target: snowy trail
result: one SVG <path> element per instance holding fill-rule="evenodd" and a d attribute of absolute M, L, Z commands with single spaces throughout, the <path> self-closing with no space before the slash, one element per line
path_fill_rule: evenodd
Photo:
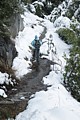
<path fill-rule="evenodd" d="M 34 65 L 30 68 L 32 68 L 31 72 L 27 71 L 30 73 L 26 74 L 25 74 L 27 72 L 24 72 L 25 69 L 22 70 L 24 71 L 23 72 L 25 75 L 20 78 L 20 80 L 18 84 L 13 87 L 15 88 L 8 90 L 7 95 L 8 95 L 7 99 L 0 101 L 0 107 L 2 107 L 2 103 L 4 106 L 4 102 L 6 106 L 5 109 L 5 116 L 3 112 L 2 116 L 2 120 L 4 117 L 5 119 L 7 115 L 7 111 L 9 112 L 10 116 L 10 117 L 14 117 L 22 111 L 24 110 L 30 98 L 30 96 L 36 92 L 43 90 L 47 90 L 47 85 L 44 85 L 42 81 L 42 78 L 48 74 L 49 74 L 50 68 L 50 64 L 49 60 L 45 59 L 40 59 L 40 63 L 38 67 L 36 69 L 36 66 Z M 21 34 L 20 37 L 22 38 L 18 38 L 16 42 L 16 47 L 19 52 L 18 58 L 16 59 L 24 60 L 25 55 L 26 57 L 26 52 L 27 52 L 31 51 L 29 49 L 29 43 L 30 42 L 26 41 L 26 37 L 25 32 L 27 29 L 25 28 Z M 45 27 L 42 25 L 41 24 L 39 25 L 44 27 L 42 28 L 44 28 L 42 33 L 40 34 L 40 38 L 44 39 L 46 32 L 46 27 Z M 27 51 L 26 48 L 25 43 L 27 43 Z M 21 41 L 20 40 L 20 39 L 24 41 L 23 42 Z M 23 67 L 24 68 L 23 63 L 22 65 Z M 30 52 L 28 55 L 31 54 Z M 19 66 L 20 68 L 22 67 L 20 66 Z M 17 107 L 16 105 L 17 102 Z"/>
<path fill-rule="evenodd" d="M 63 77 L 61 73 L 60 72 L 56 73 L 53 71 L 51 71 L 49 75 L 43 78 L 44 84 L 50 85 L 52 86 L 47 88 L 49 89 L 46 91 L 41 91 L 34 94 L 32 99 L 29 100 L 28 105 L 25 111 L 24 111 L 17 116 L 15 120 L 54 120 L 72 120 L 80 120 L 80 103 L 79 103 L 74 99 L 71 96 L 64 87 L 61 83 L 62 83 L 62 79 L 61 78 Z M 62 61 L 62 65 L 64 68 L 65 62 L 63 58 L 64 52 L 68 55 L 68 52 L 69 46 L 68 46 L 62 41 L 61 40 L 55 31 L 55 29 L 52 23 L 47 20 L 43 20 L 45 21 L 42 23 L 47 29 L 47 32 L 44 39 L 42 40 L 44 41 L 48 38 L 51 33 L 53 36 L 53 41 L 57 49 L 57 54 L 58 58 Z M 41 52 L 44 53 L 46 53 L 47 49 L 46 44 L 43 44 L 41 48 Z M 48 57 L 49 59 L 49 56 Z"/>

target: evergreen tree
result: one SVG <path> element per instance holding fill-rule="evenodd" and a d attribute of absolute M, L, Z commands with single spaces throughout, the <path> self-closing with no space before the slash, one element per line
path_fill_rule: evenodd
<path fill-rule="evenodd" d="M 78 37 L 78 39 L 74 45 L 73 43 L 73 46 L 70 50 L 70 58 L 66 58 L 67 63 L 65 67 L 64 80 L 65 86 L 69 89 L 67 90 L 71 91 L 71 93 L 75 99 L 76 98 L 79 102 L 80 100 L 80 40 L 79 42 L 80 37 Z"/>
<path fill-rule="evenodd" d="M 0 0 L 0 21 L 2 21 L 2 23 L 6 23 L 9 18 L 10 20 L 10 17 L 14 14 L 19 12 L 19 0 L 12 0 L 14 1 L 10 0 L 5 1 L 7 0 Z"/>
<path fill-rule="evenodd" d="M 21 6 L 21 0 L 12 0 L 14 1 L 10 0 L 1 0 L 0 3 L 0 36 L 6 36 L 6 35 L 10 36 L 9 30 L 8 30 L 11 25 L 11 22 L 15 22 L 11 20 L 13 16 L 14 19 L 14 16 L 19 15 L 20 12 L 21 14 L 23 10 Z M 5 29 L 5 33 L 4 31 Z"/>
<path fill-rule="evenodd" d="M 23 4 L 31 3 L 33 1 L 31 0 L 21 0 L 21 2 L 25 3 Z"/>

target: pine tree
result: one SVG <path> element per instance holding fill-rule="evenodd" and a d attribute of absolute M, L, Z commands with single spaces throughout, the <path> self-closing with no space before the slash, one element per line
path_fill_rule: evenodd
<path fill-rule="evenodd" d="M 75 99 L 76 98 L 79 102 L 80 100 L 80 44 L 79 39 L 80 39 L 79 37 L 77 42 L 76 40 L 76 44 L 74 44 L 72 48 L 70 50 L 70 58 L 66 58 L 67 63 L 65 67 L 64 80 L 65 85 L 70 92 L 71 90 L 71 93 Z"/>
<path fill-rule="evenodd" d="M 0 0 L 0 21 L 3 21 L 1 22 L 6 23 L 7 20 L 14 14 L 19 12 L 19 0 L 12 0 L 14 1 L 10 0 L 5 1 L 7 0 Z"/>

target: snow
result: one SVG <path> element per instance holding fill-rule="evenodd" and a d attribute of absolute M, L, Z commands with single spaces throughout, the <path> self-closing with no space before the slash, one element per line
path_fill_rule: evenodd
<path fill-rule="evenodd" d="M 28 13 L 30 12 L 25 12 L 24 16 L 22 16 L 24 20 L 24 23 L 25 27 L 23 31 L 19 33 L 19 34 L 15 40 L 16 44 L 16 48 L 18 52 L 18 57 L 16 57 L 13 63 L 13 69 L 16 69 L 16 75 L 17 77 L 21 77 L 31 71 L 31 69 L 29 69 L 29 68 L 31 64 L 30 60 L 32 56 L 31 51 L 29 47 L 30 45 L 31 47 L 31 41 L 34 39 L 35 35 L 35 34 L 39 36 L 42 31 L 43 31 L 43 27 L 39 25 L 41 18 L 40 20 L 36 20 L 39 18 L 37 16 L 33 16 L 35 15 Z M 32 24 L 34 27 L 35 28 L 31 28 Z M 26 61 L 25 58 L 29 59 Z"/>
<path fill-rule="evenodd" d="M 55 19 L 54 26 L 55 27 L 59 27 L 59 28 L 63 27 L 70 28 L 70 26 L 71 22 L 69 18 L 62 16 L 60 16 L 56 21 Z"/>
<path fill-rule="evenodd" d="M 7 85 L 10 83 L 13 85 L 13 81 L 12 83 L 11 78 L 8 77 L 10 76 L 6 73 L 1 73 L 0 71 L 0 84 L 3 85 L 4 85 L 5 82 Z M 7 97 L 6 93 L 5 93 L 4 89 L 7 89 L 3 86 L 1 90 L 0 88 L 0 96 Z"/>
<path fill-rule="evenodd" d="M 0 89 L 0 96 L 4 97 L 5 99 L 7 96 L 3 89 Z"/>
<path fill-rule="evenodd" d="M 43 6 L 45 5 L 41 2 L 36 1 L 34 2 L 33 3 L 34 7 L 36 4 Z"/>
<path fill-rule="evenodd" d="M 31 12 L 35 14 L 36 13 L 36 9 L 35 9 L 34 5 L 30 4 L 30 6 Z"/>
<path fill-rule="evenodd" d="M 76 17 L 79 13 L 80 15 L 80 5 L 79 8 L 75 11 L 74 16 Z"/>
<path fill-rule="evenodd" d="M 59 71 L 56 72 L 52 70 L 48 75 L 44 77 L 42 81 L 43 81 L 44 84 L 50 85 L 52 86 L 47 88 L 49 89 L 46 91 L 42 91 L 36 92 L 33 96 L 32 94 L 30 101 L 29 99 L 28 105 L 25 110 L 18 115 L 17 115 L 15 120 L 65 120 L 80 120 L 80 103 L 75 100 L 65 88 L 62 84 L 63 81 L 62 80 L 63 77 L 61 72 Z M 51 33 L 53 37 L 54 46 L 55 45 L 57 49 L 57 54 L 55 58 L 54 59 L 58 61 L 58 59 L 61 60 L 62 62 L 62 68 L 64 71 L 65 60 L 63 58 L 64 53 L 67 53 L 65 54 L 69 55 L 69 51 L 68 50 L 70 46 L 66 45 L 59 37 L 55 31 L 56 31 L 56 29 L 51 22 L 45 19 L 42 24 L 45 26 L 46 26 L 47 30 L 45 37 L 42 41 L 44 41 L 43 42 L 48 40 L 46 39 L 50 37 L 49 36 Z M 37 25 L 37 29 L 35 26 L 34 30 L 29 31 L 29 33 L 28 35 L 26 31 L 26 35 L 30 37 L 30 32 L 31 32 L 33 38 L 28 40 L 32 40 L 34 38 L 34 34 L 36 34 L 40 35 L 40 34 L 42 30 L 40 31 L 38 31 L 38 29 L 40 30 L 40 27 L 38 23 Z M 47 54 L 47 48 L 48 50 L 47 43 L 47 42 L 45 42 L 41 47 L 40 51 L 43 53 Z M 70 23 L 67 19 L 66 24 L 67 27 L 68 25 L 69 27 Z M 35 24 L 37 20 L 40 21 L 40 19 L 36 17 L 35 22 Z M 29 14 L 29 18 L 30 16 L 32 20 L 33 15 Z M 24 30 L 23 32 L 23 38 L 25 35 Z M 50 53 L 49 56 L 46 58 L 50 59 Z M 25 30 L 27 26 L 29 27 L 29 23 L 25 28 Z M 57 68 L 61 67 L 57 65 Z M 62 24 L 63 24 L 62 20 L 61 23 Z M 57 60 L 56 57 L 58 58 Z M 52 67 L 50 68 L 52 69 Z M 64 23 L 65 25 L 65 22 Z"/>
<path fill-rule="evenodd" d="M 68 120 L 79 120 L 80 114 L 80 105 L 77 101 L 73 99 L 63 86 L 64 85 L 58 84 L 57 84 L 53 86 L 47 91 L 43 91 L 37 92 L 34 96 L 34 98 L 29 101 L 27 109 L 23 112 L 19 114 L 16 118 L 16 120 L 54 120 L 52 119 L 57 120 L 65 120 L 63 119 Z"/>
<path fill-rule="evenodd" d="M 46 0 L 40 0 L 38 1 L 45 2 L 46 2 Z"/>
<path fill-rule="evenodd" d="M 58 25 L 60 25 L 62 23 L 63 25 L 65 25 L 66 28 L 66 25 L 68 25 L 68 24 L 70 20 L 69 20 L 69 18 L 65 17 L 65 15 L 68 9 L 72 3 L 72 0 L 66 0 L 61 3 L 61 4 L 58 5 L 58 7 L 55 7 L 49 16 L 47 18 L 54 22 L 55 20 L 57 20 L 56 23 L 58 22 Z M 60 22 L 60 24 L 59 23 Z M 58 19 L 58 20 L 57 20 Z M 68 23 L 67 22 L 68 22 Z M 67 23 L 67 24 L 66 23 Z M 69 26 L 70 26 L 70 25 Z"/>
<path fill-rule="evenodd" d="M 75 100 L 65 88 L 62 83 L 63 83 L 62 77 L 63 79 L 63 77 L 61 72 L 64 70 L 65 62 L 63 56 L 65 52 L 68 56 L 69 55 L 69 51 L 68 50 L 70 46 L 66 45 L 59 37 L 56 32 L 56 29 L 54 25 L 49 20 L 43 19 L 40 18 L 35 15 L 34 15 L 26 10 L 25 14 L 22 16 L 24 20 L 24 25 L 25 27 L 23 31 L 18 33 L 20 34 L 15 39 L 16 48 L 18 52 L 18 57 L 15 58 L 13 63 L 13 67 L 16 71 L 16 75 L 17 77 L 21 77 L 31 71 L 31 69 L 29 68 L 31 64 L 30 60 L 32 56 L 31 51 L 29 47 L 31 42 L 34 38 L 35 34 L 36 35 L 40 36 L 44 29 L 45 26 L 47 29 L 47 33 L 46 31 L 45 38 L 41 41 L 47 41 L 47 39 L 51 33 L 53 37 L 53 42 L 56 47 L 57 51 L 57 55 L 55 56 L 53 56 L 55 61 L 57 62 L 61 61 L 61 67 L 58 65 L 55 66 L 56 70 L 56 73 L 52 68 L 54 66 L 51 66 L 51 71 L 52 70 L 49 74 L 50 75 L 45 76 L 42 81 L 44 84 L 51 85 L 51 87 L 48 87 L 47 91 L 42 91 L 36 92 L 33 96 L 32 94 L 30 101 L 29 99 L 28 105 L 24 111 L 20 113 L 16 116 L 15 120 L 65 120 L 80 120 L 80 103 Z M 58 26 L 59 27 L 63 25 L 65 25 L 65 27 L 69 27 L 70 26 L 70 22 L 68 18 L 64 17 L 61 16 L 58 20 L 54 21 L 56 22 L 55 24 L 58 22 Z M 46 54 L 47 52 L 47 42 L 45 42 L 41 47 L 40 52 Z M 4 83 L 5 81 L 5 74 L 0 73 L 0 83 Z M 3 90 L 0 89 L 0 95 L 6 97 L 6 96 Z M 51 59 L 51 51 L 50 54 L 46 57 L 49 59 Z M 23 95 L 21 98 L 22 100 L 26 98 Z M 57 21 L 61 20 L 59 22 Z M 66 20 L 66 22 L 63 21 Z"/>

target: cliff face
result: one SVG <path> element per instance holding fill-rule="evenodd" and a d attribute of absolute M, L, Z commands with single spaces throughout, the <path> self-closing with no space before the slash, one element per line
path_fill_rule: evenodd
<path fill-rule="evenodd" d="M 16 52 L 15 44 L 12 40 L 12 38 L 15 38 L 18 34 L 19 31 L 23 30 L 24 26 L 23 25 L 23 21 L 20 14 L 21 14 L 23 10 L 21 6 L 21 2 L 17 0 L 11 1 L 13 0 L 3 0 L 5 1 L 0 1 L 0 69 L 2 72 L 6 72 L 6 68 L 8 71 L 8 68 L 11 68 L 13 60 L 17 55 L 17 50 Z"/>
<path fill-rule="evenodd" d="M 6 35 L 4 36 L 1 35 L 0 38 L 0 71 L 3 72 L 7 72 L 9 68 L 11 68 L 13 60 L 17 55 L 17 53 L 14 42 L 10 40 L 11 39 L 7 36 Z"/>
<path fill-rule="evenodd" d="M 24 26 L 23 25 L 23 20 L 20 15 L 21 14 L 14 14 L 10 19 L 9 26 L 7 26 L 3 24 L 1 24 L 0 31 L 0 71 L 5 72 L 7 72 L 8 69 L 12 67 L 13 59 L 17 56 L 17 52 L 15 47 L 15 43 L 11 40 L 11 38 L 15 38 L 18 34 L 19 31 L 23 30 Z"/>
<path fill-rule="evenodd" d="M 23 30 L 24 26 L 23 23 L 23 19 L 22 19 L 20 14 L 18 13 L 14 15 L 10 18 L 10 27 L 9 25 L 10 32 L 12 37 L 15 38 L 18 34 L 18 32 Z"/>

